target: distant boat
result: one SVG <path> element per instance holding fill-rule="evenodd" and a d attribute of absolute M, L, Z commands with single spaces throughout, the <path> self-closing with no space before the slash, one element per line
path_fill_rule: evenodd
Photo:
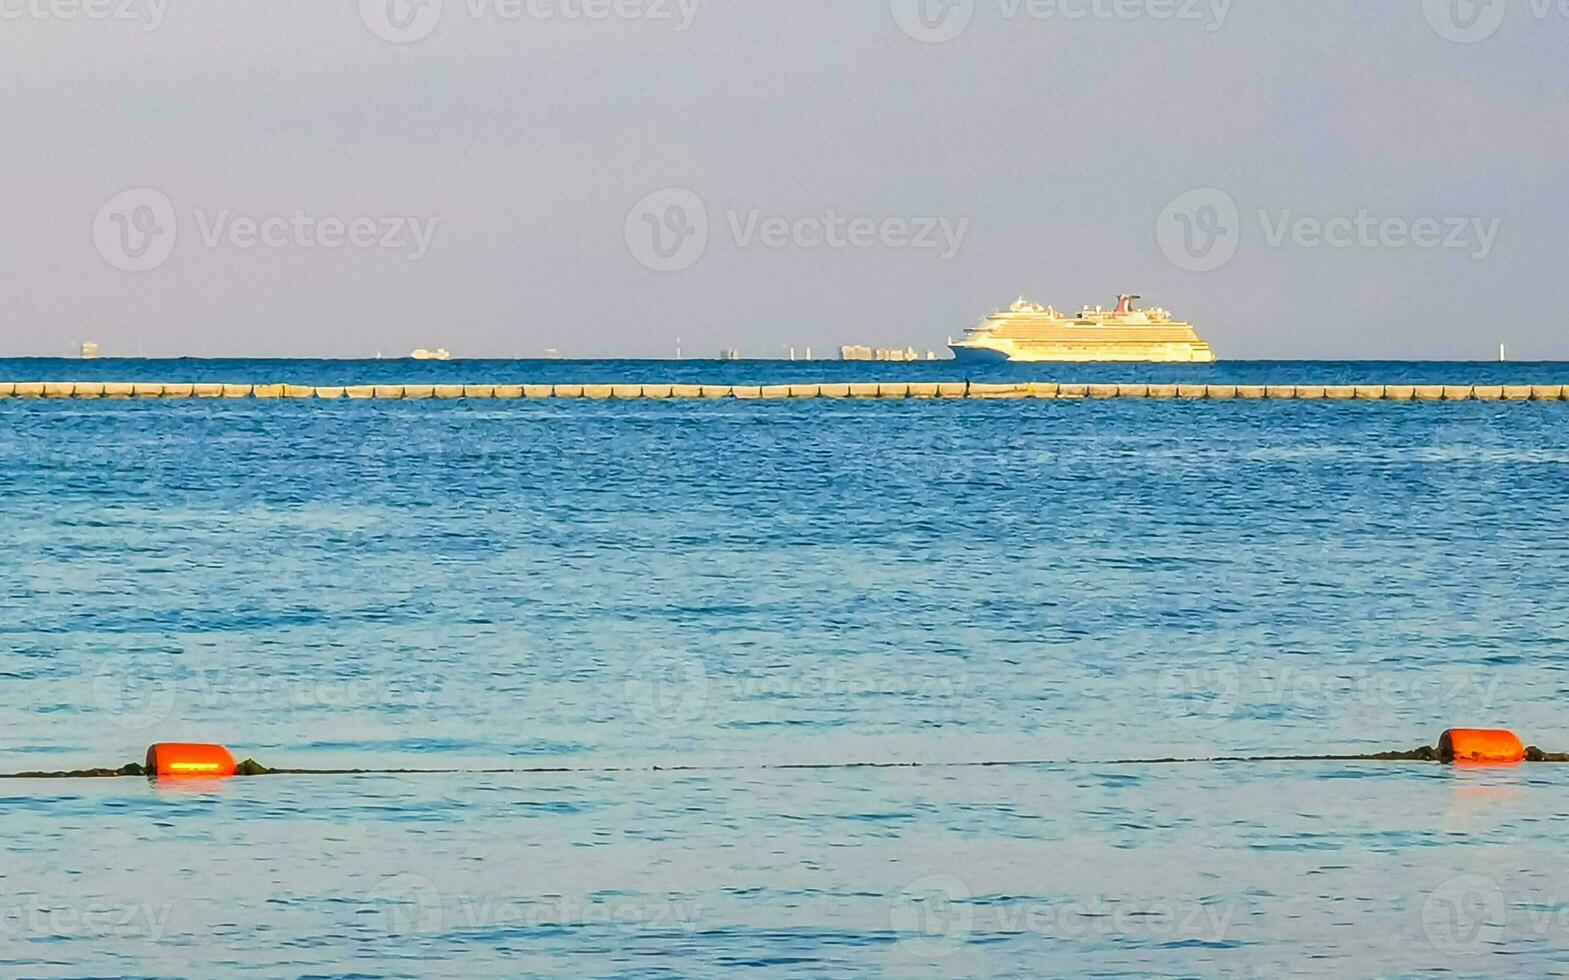
<path fill-rule="evenodd" d="M 431 360 L 446 361 L 451 359 L 451 352 L 444 348 L 438 348 L 433 350 L 422 348 L 418 348 L 413 351 L 410 356 L 416 360 Z"/>

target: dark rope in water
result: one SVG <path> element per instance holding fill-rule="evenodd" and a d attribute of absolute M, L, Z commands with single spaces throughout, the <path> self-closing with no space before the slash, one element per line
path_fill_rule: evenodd
<path fill-rule="evenodd" d="M 1362 754 L 1282 755 L 1146 758 L 1096 761 L 1076 760 L 1016 760 L 936 762 L 846 762 L 743 765 L 692 765 L 617 767 L 408 768 L 368 768 L 334 769 L 269 768 L 249 758 L 237 765 L 237 776 L 290 775 L 436 775 L 459 774 L 488 775 L 604 775 L 660 772 L 683 773 L 715 773 L 757 771 L 803 771 L 879 769 L 1048 767 L 1053 766 L 1119 766 L 1230 763 L 1396 761 L 1448 762 L 1434 746 L 1423 746 L 1414 749 Z M 132 762 L 117 769 L 99 768 L 69 771 L 35 771 L 0 774 L 0 779 L 76 779 L 151 776 L 145 766 Z M 1525 762 L 1569 762 L 1569 753 L 1548 753 L 1534 746 L 1526 748 Z"/>

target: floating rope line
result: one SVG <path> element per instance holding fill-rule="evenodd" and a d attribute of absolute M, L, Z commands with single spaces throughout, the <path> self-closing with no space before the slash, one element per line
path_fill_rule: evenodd
<path fill-rule="evenodd" d="M 1554 402 L 1569 400 L 1569 385 L 1559 384 L 1338 384 L 1177 384 L 1036 382 L 990 383 L 957 381 L 875 381 L 754 385 L 651 383 L 495 384 L 415 384 L 393 383 L 320 386 L 282 383 L 54 382 L 0 381 L 0 398 L 146 399 L 310 399 L 314 400 L 535 399 L 736 399 L 740 400 L 924 398 L 929 399 L 1073 399 L 1292 400 L 1437 402 L 1456 401 Z"/>
<path fill-rule="evenodd" d="M 1444 732 L 1438 745 L 1371 753 L 1135 758 L 1104 760 L 1051 759 L 932 762 L 880 762 L 868 761 L 742 765 L 556 766 L 480 768 L 270 768 L 248 758 L 237 764 L 222 746 L 161 743 L 149 748 L 147 764 L 130 763 L 117 769 L 102 768 L 68 771 L 34 771 L 0 774 L 0 779 L 76 779 L 134 777 L 324 776 L 388 775 L 606 775 L 648 773 L 718 773 L 892 769 L 931 769 L 1186 765 L 1226 763 L 1249 764 L 1284 762 L 1405 762 L 1509 764 L 1524 762 L 1569 763 L 1569 752 L 1549 753 L 1535 746 L 1525 747 L 1511 731 L 1455 729 Z"/>

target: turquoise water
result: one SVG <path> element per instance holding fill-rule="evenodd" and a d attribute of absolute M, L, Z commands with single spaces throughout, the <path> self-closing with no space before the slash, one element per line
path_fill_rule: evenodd
<path fill-rule="evenodd" d="M 746 969 L 763 975 L 1533 974 L 1566 967 L 1565 769 L 1470 772 L 1374 764 L 1108 766 L 1106 759 L 1190 754 L 1367 751 L 1429 743 L 1449 724 L 1507 724 L 1548 749 L 1569 749 L 1563 712 L 1569 619 L 1563 528 L 1569 525 L 1569 404 L 1228 402 L 88 402 L 0 399 L 4 771 L 123 764 L 157 740 L 217 740 L 275 767 L 713 767 L 702 771 L 266 778 L 177 790 L 136 781 L 0 784 L 7 861 L 0 869 L 0 971 L 8 975 L 681 975 Z M 952 374 L 953 365 L 365 362 L 388 379 L 765 381 Z M 1245 365 L 1139 371 L 1139 379 L 1460 381 L 1569 379 L 1569 365 Z M 10 362 L 0 376 L 321 381 L 368 376 L 344 362 Z M 763 769 L 780 763 L 1048 761 L 1009 768 Z"/>

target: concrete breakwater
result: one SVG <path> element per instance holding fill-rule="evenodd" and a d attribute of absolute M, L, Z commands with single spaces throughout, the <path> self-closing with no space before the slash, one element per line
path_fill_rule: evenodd
<path fill-rule="evenodd" d="M 877 382 L 760 385 L 662 384 L 391 384 L 328 386 L 281 384 L 110 382 L 0 382 L 0 398 L 149 399 L 485 399 L 738 399 L 742 400 L 923 398 L 930 399 L 1114 399 L 1395 401 L 1418 402 L 1463 401 L 1569 401 L 1569 385 L 1287 385 L 1010 383 L 881 381 Z"/>

